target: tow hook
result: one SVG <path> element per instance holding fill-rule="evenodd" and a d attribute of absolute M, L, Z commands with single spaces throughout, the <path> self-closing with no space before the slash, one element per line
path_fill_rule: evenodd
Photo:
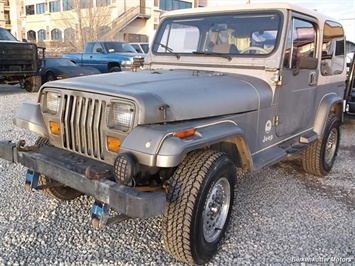
<path fill-rule="evenodd" d="M 18 141 L 16 145 L 16 149 L 21 152 L 35 151 L 39 149 L 39 145 L 29 146 L 25 146 L 26 143 L 25 140 L 22 140 Z"/>
<path fill-rule="evenodd" d="M 91 224 L 95 229 L 103 228 L 108 225 L 115 224 L 132 218 L 128 216 L 123 214 L 119 214 L 115 216 L 111 217 L 109 213 L 110 209 L 110 208 L 109 204 L 101 202 L 97 200 L 95 200 L 94 204 L 93 204 L 90 212 L 91 220 Z"/>
<path fill-rule="evenodd" d="M 85 175 L 88 179 L 93 180 L 98 180 L 102 178 L 110 176 L 111 174 L 109 170 L 105 170 L 101 172 L 95 172 L 93 175 L 91 172 L 94 166 L 93 165 L 89 165 L 86 169 L 85 171 Z"/>

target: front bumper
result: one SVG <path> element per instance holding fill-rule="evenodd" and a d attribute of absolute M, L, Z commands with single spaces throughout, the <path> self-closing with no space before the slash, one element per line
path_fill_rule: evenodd
<path fill-rule="evenodd" d="M 31 170 L 45 175 L 57 181 L 88 195 L 92 196 L 97 200 L 107 204 L 118 212 L 131 217 L 142 218 L 153 217 L 161 214 L 165 211 L 166 195 L 162 192 L 142 192 L 130 187 L 119 184 L 113 180 L 112 176 L 96 180 L 90 180 L 84 174 L 87 167 L 91 165 L 95 171 L 100 172 L 107 170 L 113 173 L 111 165 L 99 162 L 65 150 L 50 146 L 43 147 L 36 151 L 18 151 L 15 143 L 2 141 L 0 144 L 0 158 L 19 164 L 23 165 Z"/>

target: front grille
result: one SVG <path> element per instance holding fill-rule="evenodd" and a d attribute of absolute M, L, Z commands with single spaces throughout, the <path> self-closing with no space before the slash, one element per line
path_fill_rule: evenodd
<path fill-rule="evenodd" d="M 62 122 L 64 126 L 63 144 L 65 148 L 74 152 L 90 157 L 101 160 L 104 160 L 104 148 L 102 128 L 101 125 L 105 111 L 106 102 L 98 99 L 93 99 L 86 97 L 70 95 L 65 94 L 64 97 L 64 110 L 62 118 Z"/>

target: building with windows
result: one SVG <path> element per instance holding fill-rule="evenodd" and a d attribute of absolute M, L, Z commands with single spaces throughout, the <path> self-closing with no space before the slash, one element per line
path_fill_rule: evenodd
<path fill-rule="evenodd" d="M 10 13 L 10 7 L 9 0 L 0 0 L 0 27 L 5 28 L 9 30 L 11 30 Z"/>
<path fill-rule="evenodd" d="M 82 50 L 84 43 L 90 40 L 107 39 L 131 42 L 148 42 L 158 26 L 161 13 L 170 10 L 189 8 L 194 8 L 202 5 L 199 0 L 6 0 L 8 1 L 0 0 L 0 9 L 2 2 L 8 2 L 11 7 L 11 32 L 19 39 L 24 38 L 31 42 L 37 43 L 48 48 L 57 47 L 72 47 L 71 51 L 78 50 Z"/>

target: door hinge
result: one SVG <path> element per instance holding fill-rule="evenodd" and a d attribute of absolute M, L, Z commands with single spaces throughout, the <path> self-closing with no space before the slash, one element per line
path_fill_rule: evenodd
<path fill-rule="evenodd" d="M 280 70 L 273 70 L 274 73 L 272 77 L 272 81 L 276 84 L 275 85 L 281 86 L 282 84 L 282 75 L 280 74 Z"/>
<path fill-rule="evenodd" d="M 275 126 L 279 125 L 279 116 L 274 116 L 273 119 L 273 125 Z"/>

